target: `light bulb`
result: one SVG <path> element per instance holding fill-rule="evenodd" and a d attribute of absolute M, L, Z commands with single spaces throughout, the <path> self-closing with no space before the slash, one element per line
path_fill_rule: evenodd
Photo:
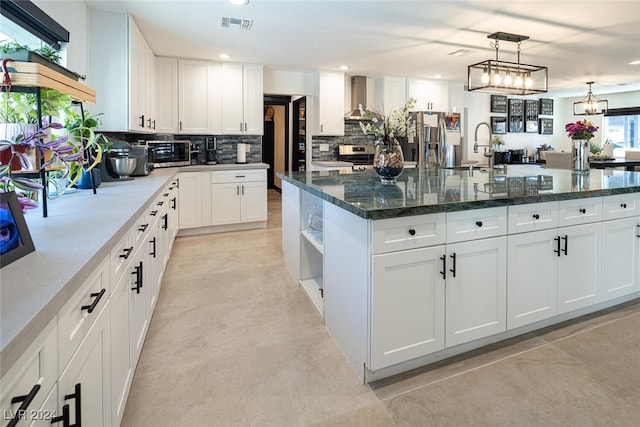
<path fill-rule="evenodd" d="M 509 71 L 507 71 L 507 73 L 504 79 L 504 83 L 506 86 L 510 86 L 511 85 L 513 80 Z"/>
<path fill-rule="evenodd" d="M 521 87 L 523 82 L 522 75 L 519 73 L 518 73 L 515 80 L 515 86 L 517 87 Z"/>
<path fill-rule="evenodd" d="M 500 85 L 502 81 L 502 80 L 501 76 L 499 72 L 497 72 L 494 74 L 493 81 L 495 85 Z"/>
<path fill-rule="evenodd" d="M 529 88 L 532 87 L 532 80 L 531 75 L 532 74 L 528 73 L 526 78 L 525 81 L 525 87 Z"/>
<path fill-rule="evenodd" d="M 489 76 L 486 66 L 483 71 L 482 78 L 482 82 L 486 84 L 487 83 L 489 82 Z"/>

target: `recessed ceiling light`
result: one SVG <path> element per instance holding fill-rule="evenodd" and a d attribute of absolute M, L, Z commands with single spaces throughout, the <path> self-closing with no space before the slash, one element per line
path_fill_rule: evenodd
<path fill-rule="evenodd" d="M 223 53 L 219 55 L 219 58 L 222 59 L 228 59 L 231 57 L 227 54 Z"/>
<path fill-rule="evenodd" d="M 635 60 L 628 63 L 630 65 L 640 65 L 640 60 Z"/>
<path fill-rule="evenodd" d="M 433 76 L 435 77 L 433 78 L 439 79 L 443 78 L 443 75 L 441 74 L 437 74 Z"/>
<path fill-rule="evenodd" d="M 341 70 L 347 70 L 350 68 L 346 65 L 343 65 L 338 68 Z"/>
<path fill-rule="evenodd" d="M 249 0 L 228 0 L 228 2 L 234 5 L 245 5 L 249 4 Z"/>

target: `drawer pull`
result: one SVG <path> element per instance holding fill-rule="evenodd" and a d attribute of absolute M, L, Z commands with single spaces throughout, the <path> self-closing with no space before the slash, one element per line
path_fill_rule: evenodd
<path fill-rule="evenodd" d="M 439 272 L 442 275 L 443 279 L 446 279 L 446 255 L 444 255 L 440 257 L 440 259 L 443 263 L 443 270 Z"/>
<path fill-rule="evenodd" d="M 164 203 L 164 201 L 161 201 L 157 202 L 158 207 L 159 206 L 162 206 Z"/>
<path fill-rule="evenodd" d="M 582 208 L 578 210 L 580 211 L 579 212 L 583 214 L 586 214 L 586 209 Z"/>
<path fill-rule="evenodd" d="M 123 250 L 124 253 L 119 255 L 119 257 L 124 259 L 127 260 L 133 250 L 133 247 L 130 247 Z"/>
<path fill-rule="evenodd" d="M 169 195 L 169 193 L 165 193 L 164 192 L 163 197 L 168 197 Z"/>
<path fill-rule="evenodd" d="M 621 203 L 620 207 L 624 209 L 628 208 L 627 207 L 627 204 L 625 203 Z"/>
<path fill-rule="evenodd" d="M 243 175 L 236 175 L 235 178 L 244 178 L 247 176 Z"/>
<path fill-rule="evenodd" d="M 32 387 L 32 388 L 28 394 L 26 395 L 14 397 L 11 400 L 11 404 L 22 402 L 20 406 L 16 411 L 14 416 L 11 420 L 7 426 L 12 427 L 16 426 L 23 416 L 37 394 L 41 387 L 41 385 L 37 384 Z"/>
<path fill-rule="evenodd" d="M 101 299 L 105 293 L 106 289 L 104 287 L 100 292 L 96 293 L 91 293 L 90 296 L 95 299 L 94 300 L 90 305 L 85 305 L 81 307 L 81 310 L 87 310 L 90 315 L 93 311 L 94 311 L 98 304 Z"/>
<path fill-rule="evenodd" d="M 538 220 L 540 218 L 539 214 L 533 214 L 533 218 L 536 220 Z"/>
<path fill-rule="evenodd" d="M 150 212 L 151 217 L 152 216 L 156 216 L 158 212 L 158 210 L 154 210 Z"/>
<path fill-rule="evenodd" d="M 146 224 L 142 224 L 138 229 L 138 231 L 145 232 L 148 227 L 149 224 L 148 223 Z"/>
<path fill-rule="evenodd" d="M 414 229 L 409 229 L 408 231 L 411 236 L 415 236 L 416 232 L 416 230 Z"/>
<path fill-rule="evenodd" d="M 483 225 L 482 221 L 476 221 L 475 223 L 478 227 L 482 227 Z"/>

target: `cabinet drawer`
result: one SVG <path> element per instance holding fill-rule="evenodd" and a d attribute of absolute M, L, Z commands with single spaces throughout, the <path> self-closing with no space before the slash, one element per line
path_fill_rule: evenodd
<path fill-rule="evenodd" d="M 560 201 L 559 204 L 559 226 L 574 225 L 601 221 L 603 216 L 602 213 L 602 197 L 590 198 Z"/>
<path fill-rule="evenodd" d="M 445 213 L 434 214 L 375 220 L 372 226 L 373 254 L 377 254 L 442 244 L 445 242 L 445 223 L 446 217 Z"/>
<path fill-rule="evenodd" d="M 639 215 L 640 210 L 638 200 L 638 193 L 626 193 L 628 194 L 623 194 L 603 197 L 603 219 L 608 220 L 613 219 L 626 218 Z"/>
<path fill-rule="evenodd" d="M 6 375 L 0 380 L 2 385 L 0 399 L 0 412 L 2 416 L 2 425 L 6 426 L 20 408 L 26 410 L 25 414 L 40 409 L 58 379 L 57 344 L 57 317 L 55 317 L 12 367 L 8 370 Z M 18 425 L 28 425 L 24 421 Z"/>
<path fill-rule="evenodd" d="M 558 202 L 546 202 L 544 203 L 527 204 L 512 206 L 508 207 L 508 233 L 510 234 L 555 228 L 558 226 Z"/>
<path fill-rule="evenodd" d="M 495 207 L 497 208 L 475 209 L 471 210 L 447 213 L 446 220 L 446 242 L 450 243 L 505 235 L 507 230 L 507 207 Z"/>
<path fill-rule="evenodd" d="M 212 171 L 212 183 L 246 182 L 249 181 L 266 181 L 266 169 L 261 169 L 257 170 L 241 170 L 219 171 Z"/>
<path fill-rule="evenodd" d="M 101 311 L 105 306 L 110 294 L 109 265 L 109 259 L 105 258 L 104 260 L 92 275 L 71 298 L 59 313 L 58 324 L 59 372 L 63 370 L 73 354 Z"/>
<path fill-rule="evenodd" d="M 110 258 L 111 278 L 113 283 L 117 283 L 124 273 L 132 258 L 134 250 L 133 240 L 131 237 L 131 233 L 129 230 L 121 239 L 110 252 Z"/>

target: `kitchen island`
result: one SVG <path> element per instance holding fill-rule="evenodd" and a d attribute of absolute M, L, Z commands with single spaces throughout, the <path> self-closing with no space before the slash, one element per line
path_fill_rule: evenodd
<path fill-rule="evenodd" d="M 406 169 L 396 185 L 382 185 L 373 171 L 293 172 L 282 176 L 283 244 L 285 264 L 310 297 L 326 325 L 361 378 L 367 383 L 502 340 L 640 297 L 638 290 L 640 206 L 640 174 L 634 172 L 593 170 L 587 175 L 576 175 L 567 170 L 543 169 L 537 166 L 510 166 L 506 173 L 448 169 Z"/>

